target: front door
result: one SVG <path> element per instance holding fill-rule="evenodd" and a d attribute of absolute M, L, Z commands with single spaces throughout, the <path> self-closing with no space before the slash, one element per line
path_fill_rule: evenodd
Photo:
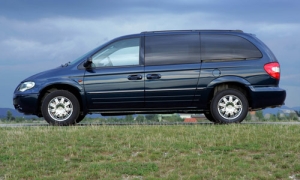
<path fill-rule="evenodd" d="M 131 108 L 144 108 L 144 67 L 140 60 L 140 38 L 131 38 L 129 39 L 120 40 L 110 44 L 92 56 L 93 67 L 85 71 L 84 85 L 88 103 L 89 109 L 93 111 L 99 110 L 103 111 L 107 111 L 116 109 L 120 110 L 121 109 L 127 110 Z"/>

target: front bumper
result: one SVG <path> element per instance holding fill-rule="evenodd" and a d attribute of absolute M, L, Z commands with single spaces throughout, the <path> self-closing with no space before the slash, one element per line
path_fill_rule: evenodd
<path fill-rule="evenodd" d="M 16 110 L 27 115 L 37 115 L 38 111 L 38 107 L 39 103 L 38 102 L 38 98 L 39 94 L 14 94 L 13 100 L 13 104 Z"/>
<path fill-rule="evenodd" d="M 258 109 L 270 107 L 275 107 L 283 105 L 286 97 L 286 92 L 285 90 L 278 87 L 258 87 L 250 86 L 250 91 L 249 93 L 251 101 L 250 102 L 250 107 L 252 107 L 252 109 Z"/>

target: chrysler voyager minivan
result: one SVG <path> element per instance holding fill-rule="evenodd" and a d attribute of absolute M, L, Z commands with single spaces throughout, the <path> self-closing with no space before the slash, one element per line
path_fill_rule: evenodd
<path fill-rule="evenodd" d="M 269 48 L 254 35 L 246 33 L 240 30 L 184 30 L 182 31 L 154 31 L 124 36 L 111 40 L 74 61 L 53 69 L 31 76 L 20 83 L 15 91 L 13 100 L 14 106 L 18 111 L 43 117 L 50 125 L 71 125 L 80 122 L 87 113 L 100 113 L 104 115 L 114 115 L 162 113 L 204 113 L 208 120 L 217 123 L 238 123 L 244 120 L 249 110 L 257 110 L 269 107 L 283 106 L 286 95 L 285 90 L 279 88 L 280 68 L 279 62 Z"/>

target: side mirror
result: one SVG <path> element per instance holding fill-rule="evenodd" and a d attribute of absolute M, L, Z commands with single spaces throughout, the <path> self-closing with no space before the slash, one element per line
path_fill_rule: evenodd
<path fill-rule="evenodd" d="M 85 68 L 91 68 L 92 62 L 92 57 L 89 57 L 85 62 L 83 65 Z"/>

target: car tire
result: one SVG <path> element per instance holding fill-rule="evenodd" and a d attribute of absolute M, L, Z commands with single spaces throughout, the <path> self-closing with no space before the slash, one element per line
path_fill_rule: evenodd
<path fill-rule="evenodd" d="M 79 114 L 78 118 L 76 119 L 76 123 L 79 123 L 80 122 L 85 118 L 86 114 Z"/>
<path fill-rule="evenodd" d="M 206 118 L 207 119 L 212 122 L 215 123 L 216 121 L 213 117 L 211 113 L 207 111 L 205 112 L 204 113 L 204 114 Z"/>
<path fill-rule="evenodd" d="M 217 124 L 218 123 L 223 124 L 234 123 L 239 123 L 243 121 L 247 115 L 248 111 L 248 102 L 244 94 L 241 92 L 235 89 L 226 89 L 216 93 L 212 100 L 210 107 L 211 114 L 214 120 L 215 118 Z"/>
<path fill-rule="evenodd" d="M 56 90 L 46 95 L 46 96 L 43 100 L 41 109 L 43 116 L 48 123 L 52 125 L 66 126 L 75 124 L 79 116 L 80 108 L 79 102 L 77 98 L 71 93 L 67 91 L 63 90 Z"/>

